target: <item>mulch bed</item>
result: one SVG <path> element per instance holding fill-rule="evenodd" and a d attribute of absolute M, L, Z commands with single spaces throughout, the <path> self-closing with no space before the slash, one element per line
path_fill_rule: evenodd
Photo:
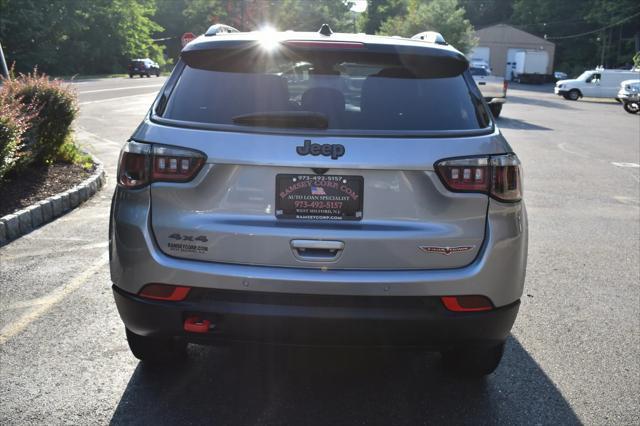
<path fill-rule="evenodd" d="M 50 166 L 31 167 L 19 173 L 8 176 L 0 183 L 0 217 L 14 212 L 56 194 L 66 191 L 91 176 L 92 171 L 88 171 L 77 165 L 62 163 L 57 163 Z"/>

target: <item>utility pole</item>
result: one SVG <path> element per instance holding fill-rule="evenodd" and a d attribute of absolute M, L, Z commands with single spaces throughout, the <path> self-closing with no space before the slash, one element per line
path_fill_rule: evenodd
<path fill-rule="evenodd" d="M 602 45 L 601 56 L 600 67 L 601 65 L 604 69 L 604 63 L 606 44 L 606 33 L 603 29 L 602 34 Z"/>
<path fill-rule="evenodd" d="M 0 41 L 0 59 L 1 65 L 0 63 L 2 75 L 5 79 L 9 79 L 9 73 L 6 62 L 1 43 Z"/>

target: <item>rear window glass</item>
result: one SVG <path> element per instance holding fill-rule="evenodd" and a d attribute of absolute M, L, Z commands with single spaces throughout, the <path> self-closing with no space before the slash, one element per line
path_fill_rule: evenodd
<path fill-rule="evenodd" d="M 490 75 L 489 71 L 485 68 L 481 67 L 470 67 L 470 72 L 472 76 L 488 76 Z"/>
<path fill-rule="evenodd" d="M 290 114 L 296 118 L 309 112 L 325 117 L 327 131 L 347 131 L 370 130 L 395 131 L 407 130 L 418 131 L 469 130 L 485 128 L 489 123 L 480 100 L 473 95 L 463 74 L 444 76 L 440 73 L 432 77 L 427 73 L 420 76 L 396 61 L 376 60 L 375 56 L 349 58 L 344 55 L 324 56 L 316 54 L 294 60 L 281 57 L 259 64 L 248 59 L 240 68 L 235 64 L 232 71 L 185 66 L 167 102 L 162 116 L 169 119 L 216 125 L 246 126 L 246 122 L 239 123 L 238 117 L 266 113 Z"/>

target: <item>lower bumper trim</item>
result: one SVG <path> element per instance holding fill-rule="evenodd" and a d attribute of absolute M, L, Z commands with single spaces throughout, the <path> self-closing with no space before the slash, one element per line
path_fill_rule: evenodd
<path fill-rule="evenodd" d="M 137 334 L 145 336 L 174 336 L 198 343 L 236 341 L 315 346 L 409 346 L 442 348 L 458 344 L 495 345 L 506 339 L 515 320 L 519 307 L 519 301 L 490 311 L 461 313 L 447 311 L 437 297 L 395 297 L 282 295 L 213 290 L 193 291 L 185 301 L 171 302 L 144 299 L 112 286 L 118 310 L 126 327 Z M 193 315 L 211 324 L 209 333 L 190 333 L 184 330 L 184 321 Z"/>

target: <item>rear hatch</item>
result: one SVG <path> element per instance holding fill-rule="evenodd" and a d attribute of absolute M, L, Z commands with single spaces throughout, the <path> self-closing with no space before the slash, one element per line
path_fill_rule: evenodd
<path fill-rule="evenodd" d="M 184 147 L 206 157 L 206 161 L 193 180 L 186 183 L 154 182 L 151 189 L 152 229 L 160 249 L 170 256 L 201 261 L 273 266 L 345 269 L 434 269 L 462 267 L 472 262 L 484 242 L 488 196 L 447 191 L 434 171 L 434 163 L 441 159 L 494 152 L 499 144 L 477 90 L 466 71 L 467 61 L 456 51 L 413 41 L 408 47 L 354 42 L 280 41 L 272 45 L 230 38 L 182 53 L 182 59 L 153 110 L 152 119 L 135 136 L 144 142 Z M 170 164 L 172 154 L 168 154 L 162 164 Z M 175 164 L 186 154 L 178 152 Z"/>

